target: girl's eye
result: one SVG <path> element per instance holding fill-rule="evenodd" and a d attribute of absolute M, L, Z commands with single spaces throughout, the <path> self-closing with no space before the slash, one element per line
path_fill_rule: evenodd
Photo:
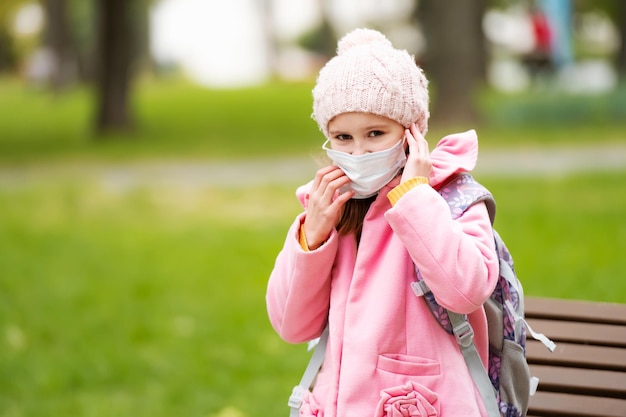
<path fill-rule="evenodd" d="M 369 133 L 369 136 L 372 137 L 380 136 L 384 134 L 382 131 L 378 130 L 374 130 Z"/>
<path fill-rule="evenodd" d="M 341 141 L 350 140 L 352 137 L 350 135 L 344 134 L 340 134 L 336 136 L 335 137 L 335 138 Z"/>

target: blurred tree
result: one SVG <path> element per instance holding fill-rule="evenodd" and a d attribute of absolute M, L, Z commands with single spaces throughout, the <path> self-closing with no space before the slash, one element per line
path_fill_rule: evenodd
<path fill-rule="evenodd" d="M 50 71 L 42 81 L 54 89 L 58 91 L 79 79 L 79 53 L 84 45 L 85 31 L 76 30 L 85 27 L 89 27 L 89 32 L 93 32 L 93 25 L 90 20 L 85 19 L 85 13 L 76 12 L 86 8 L 92 8 L 94 0 L 1 0 L 0 5 L 0 70 L 14 70 L 21 67 L 27 71 L 28 63 L 34 52 L 43 47 L 49 54 L 51 61 Z M 28 34 L 31 39 L 24 41 L 17 37 L 15 32 L 11 27 L 17 14 L 21 7 L 34 4 L 38 4 L 45 15 L 43 33 Z"/>
<path fill-rule="evenodd" d="M 419 0 L 418 6 L 415 10 L 417 20 L 421 24 L 426 40 L 426 51 L 423 57 L 423 67 L 433 84 L 433 93 L 431 110 L 433 123 L 473 123 L 477 121 L 478 115 L 474 102 L 476 87 L 485 80 L 486 56 L 486 48 L 482 25 L 482 19 L 486 9 L 486 0 Z"/>
<path fill-rule="evenodd" d="M 139 70 L 149 68 L 152 63 L 148 50 L 149 28 L 148 9 L 154 0 L 95 0 L 96 36 L 96 56 L 94 60 L 94 67 L 96 94 L 97 99 L 95 129 L 98 137 L 105 138 L 115 137 L 104 134 L 120 131 L 131 131 L 134 125 L 134 119 L 131 102 L 132 96 L 132 81 Z"/>
<path fill-rule="evenodd" d="M 24 0 L 0 0 L 0 72 L 8 71 L 16 69 L 17 65 L 17 53 L 14 47 L 14 41 L 12 33 L 9 28 L 12 23 L 12 19 L 19 6 L 26 2 Z"/>
<path fill-rule="evenodd" d="M 620 78 L 626 77 L 626 1 L 622 0 L 604 0 L 600 1 L 589 2 L 590 7 L 598 8 L 605 11 L 615 25 L 620 35 L 620 44 L 615 57 L 614 62 Z"/>
<path fill-rule="evenodd" d="M 48 82 L 53 90 L 58 92 L 66 87 L 75 81 L 77 77 L 77 60 L 71 31 L 72 27 L 68 15 L 68 8 L 65 0 L 43 0 L 43 4 L 46 15 L 46 22 L 44 38 L 44 43 L 47 49 L 51 52 L 52 64 Z"/>
<path fill-rule="evenodd" d="M 620 36 L 620 45 L 614 58 L 614 62 L 619 76 L 622 78 L 626 78 L 626 1 L 622 0 L 577 0 L 576 4 L 578 12 L 600 11 L 606 14 L 617 28 Z"/>
<path fill-rule="evenodd" d="M 0 24 L 0 72 L 10 71 L 16 68 L 16 60 L 15 53 L 13 47 L 13 40 L 5 25 Z"/>
<path fill-rule="evenodd" d="M 77 66 L 78 78 L 82 83 L 89 84 L 93 84 L 95 80 L 96 39 L 97 35 L 95 28 L 96 0 L 70 0 L 70 10 L 69 15 L 75 49 Z"/>
<path fill-rule="evenodd" d="M 317 0 L 318 8 L 320 12 L 321 19 L 318 25 L 309 31 L 300 36 L 297 43 L 303 48 L 329 58 L 335 55 L 336 51 L 337 39 L 334 29 L 331 23 L 328 0 Z"/>
<path fill-rule="evenodd" d="M 618 51 L 616 62 L 618 73 L 621 78 L 626 78 L 626 1 L 620 0 L 617 3 L 617 11 L 615 17 L 615 22 L 617 25 L 620 35 L 620 47 Z"/>
<path fill-rule="evenodd" d="M 97 20 L 97 30 L 96 89 L 97 95 L 96 132 L 100 134 L 118 131 L 129 131 L 133 125 L 130 102 L 131 70 L 131 57 L 133 41 L 132 20 L 132 8 L 138 0 L 97 0 L 96 16 Z"/>

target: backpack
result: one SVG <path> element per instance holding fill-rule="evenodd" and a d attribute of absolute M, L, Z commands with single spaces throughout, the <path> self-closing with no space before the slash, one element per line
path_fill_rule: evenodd
<path fill-rule="evenodd" d="M 526 415 L 530 395 L 536 390 L 538 378 L 531 378 L 525 354 L 526 330 L 536 339 L 541 341 L 550 351 L 554 351 L 556 345 L 544 335 L 534 332 L 524 319 L 524 296 L 522 286 L 515 273 L 513 259 L 508 249 L 497 232 L 493 230 L 496 251 L 499 259 L 499 276 L 494 290 L 484 305 L 488 326 L 489 351 L 488 362 L 488 370 L 484 367 L 473 342 L 473 331 L 466 316 L 447 310 L 439 305 L 425 283 L 418 269 L 416 268 L 417 280 L 410 285 L 417 296 L 423 297 L 431 312 L 442 328 L 455 337 L 490 417 L 521 417 Z M 460 217 L 468 208 L 479 202 L 485 202 L 493 226 L 495 218 L 495 202 L 491 193 L 468 173 L 461 173 L 450 180 L 438 190 L 449 206 L 453 219 Z"/>
<path fill-rule="evenodd" d="M 526 415 L 530 395 L 536 390 L 538 378 L 531 378 L 525 354 L 526 330 L 536 339 L 542 342 L 552 352 L 557 346 L 543 334 L 534 332 L 524 318 L 523 288 L 515 273 L 512 256 L 498 233 L 492 229 L 499 261 L 499 276 L 495 289 L 484 304 L 488 325 L 489 348 L 488 369 L 484 367 L 473 341 L 473 330 L 465 315 L 452 312 L 440 306 L 422 278 L 420 271 L 416 268 L 416 280 L 410 285 L 416 295 L 422 297 L 441 327 L 456 338 L 471 375 L 482 397 L 489 417 L 522 417 Z M 495 201 L 491 193 L 468 173 L 462 173 L 455 176 L 438 190 L 449 206 L 453 220 L 459 218 L 468 208 L 477 203 L 484 202 L 488 210 L 492 226 L 495 219 Z M 327 327 L 318 340 L 311 341 L 310 348 L 314 348 L 314 352 L 299 384 L 295 386 L 288 403 L 291 409 L 290 417 L 298 417 L 300 407 L 306 391 L 311 389 L 324 359 L 328 334 Z"/>

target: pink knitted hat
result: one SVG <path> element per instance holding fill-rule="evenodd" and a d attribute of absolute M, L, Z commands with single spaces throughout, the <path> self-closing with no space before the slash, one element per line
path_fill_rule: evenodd
<path fill-rule="evenodd" d="M 416 64 L 413 58 L 407 51 L 395 49 L 387 38 L 378 31 L 367 29 L 357 29 L 345 35 L 338 43 L 337 55 L 328 62 L 319 73 L 316 85 L 313 90 L 313 117 L 326 137 L 328 137 L 328 124 L 330 120 L 341 113 L 352 112 L 365 112 L 383 116 L 398 122 L 406 128 L 415 122 L 422 133 L 426 133 L 429 115 L 428 104 L 429 100 L 427 86 L 428 82 L 422 71 Z"/>

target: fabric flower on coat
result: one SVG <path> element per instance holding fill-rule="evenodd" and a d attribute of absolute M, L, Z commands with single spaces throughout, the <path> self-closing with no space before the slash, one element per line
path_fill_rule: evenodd
<path fill-rule="evenodd" d="M 378 417 L 436 417 L 440 415 L 440 406 L 438 396 L 434 392 L 423 386 L 413 382 L 409 382 L 405 385 L 386 389 L 381 392 L 381 399 L 378 404 L 375 416 Z"/>
<path fill-rule="evenodd" d="M 302 405 L 299 411 L 299 417 L 324 417 L 324 413 L 317 400 L 313 394 L 309 390 L 305 394 Z"/>

